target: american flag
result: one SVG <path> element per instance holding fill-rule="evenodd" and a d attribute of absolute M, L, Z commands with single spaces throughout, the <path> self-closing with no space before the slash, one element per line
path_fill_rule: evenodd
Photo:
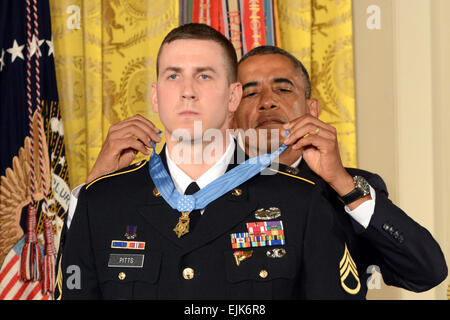
<path fill-rule="evenodd" d="M 41 290 L 42 286 L 42 282 L 37 281 L 33 282 L 34 281 L 23 282 L 19 279 L 20 257 L 24 244 L 24 238 L 22 238 L 7 255 L 0 273 L 0 300 L 46 300 L 50 299 L 50 295 L 42 295 Z"/>
<path fill-rule="evenodd" d="M 23 173 L 24 166 L 20 167 L 13 159 L 19 159 L 19 149 L 24 147 L 25 138 L 29 135 L 28 100 L 33 102 L 32 110 L 35 111 L 40 100 L 42 118 L 48 155 L 48 170 L 52 178 L 46 182 L 51 187 L 47 195 L 48 212 L 56 232 L 55 239 L 56 248 L 58 248 L 60 230 L 68 207 L 68 199 L 62 195 L 71 193 L 68 184 L 68 168 L 65 160 L 64 133 L 58 101 L 54 60 L 54 48 L 51 30 L 49 0 L 0 0 L 0 177 L 0 299 L 51 299 L 52 297 L 41 293 L 42 281 L 21 281 L 19 277 L 22 250 L 26 239 L 20 235 L 27 230 L 27 206 L 31 203 L 24 200 L 29 199 L 29 181 Z M 36 207 L 36 230 L 43 255 L 46 249 L 43 234 L 44 216 L 42 212 L 42 199 L 32 205 Z M 27 21 L 32 30 L 31 36 L 28 32 Z M 29 60 L 32 68 L 26 66 Z M 27 90 L 27 83 L 31 90 Z"/>

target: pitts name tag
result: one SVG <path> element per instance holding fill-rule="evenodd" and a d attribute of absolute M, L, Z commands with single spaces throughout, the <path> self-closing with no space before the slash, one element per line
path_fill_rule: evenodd
<path fill-rule="evenodd" d="M 108 267 L 124 267 L 137 268 L 141 268 L 143 267 L 144 259 L 144 255 L 140 254 L 110 254 L 108 263 Z"/>

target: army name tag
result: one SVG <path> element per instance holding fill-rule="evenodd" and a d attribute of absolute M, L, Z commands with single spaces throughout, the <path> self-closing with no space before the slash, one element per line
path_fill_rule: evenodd
<path fill-rule="evenodd" d="M 137 268 L 141 268 L 143 267 L 144 259 L 144 255 L 142 254 L 110 254 L 109 256 L 108 267 L 122 267 Z"/>

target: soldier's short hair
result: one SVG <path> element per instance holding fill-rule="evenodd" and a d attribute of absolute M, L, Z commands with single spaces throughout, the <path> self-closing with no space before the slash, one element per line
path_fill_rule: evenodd
<path fill-rule="evenodd" d="M 225 36 L 215 29 L 205 24 L 193 23 L 189 23 L 180 26 L 170 31 L 166 36 L 162 42 L 158 52 L 156 70 L 158 76 L 159 70 L 159 59 L 163 45 L 170 43 L 176 40 L 184 40 L 188 39 L 195 40 L 209 40 L 214 41 L 220 45 L 223 48 L 228 69 L 228 79 L 230 83 L 237 81 L 237 57 L 235 49 L 233 45 Z"/>

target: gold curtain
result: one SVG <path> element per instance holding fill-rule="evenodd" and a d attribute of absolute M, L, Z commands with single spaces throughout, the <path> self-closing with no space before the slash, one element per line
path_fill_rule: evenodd
<path fill-rule="evenodd" d="M 104 0 L 100 1 L 84 0 L 50 0 L 55 59 L 60 104 L 66 137 L 66 155 L 70 170 L 70 184 L 72 188 L 84 182 L 96 159 L 110 126 L 137 113 L 144 115 L 162 129 L 158 116 L 151 111 L 150 90 L 151 84 L 155 79 L 155 62 L 157 51 L 163 38 L 167 32 L 178 25 L 179 0 Z M 356 166 L 355 112 L 353 67 L 352 22 L 351 0 L 276 0 L 275 5 L 282 48 L 292 53 L 304 63 L 310 73 L 312 81 L 312 96 L 318 99 L 322 106 L 321 119 L 337 127 L 343 162 L 347 166 Z"/>
<path fill-rule="evenodd" d="M 150 84 L 155 80 L 156 55 L 163 37 L 173 28 L 178 25 L 178 0 L 143 1 L 139 0 L 105 0 L 101 1 L 83 0 L 50 0 L 56 71 L 60 104 L 64 125 L 66 153 L 70 170 L 70 184 L 72 188 L 84 182 L 97 157 L 110 126 L 137 113 L 143 115 L 162 128 L 158 115 L 151 112 Z"/>
<path fill-rule="evenodd" d="M 342 160 L 345 166 L 356 167 L 357 163 L 356 156 L 355 111 L 353 58 L 352 7 L 352 0 L 276 0 L 276 7 L 278 16 L 281 44 L 282 48 L 295 55 L 305 66 L 310 74 L 312 85 L 312 97 L 319 100 L 322 108 L 321 120 L 336 127 L 338 132 L 338 138 Z"/>

